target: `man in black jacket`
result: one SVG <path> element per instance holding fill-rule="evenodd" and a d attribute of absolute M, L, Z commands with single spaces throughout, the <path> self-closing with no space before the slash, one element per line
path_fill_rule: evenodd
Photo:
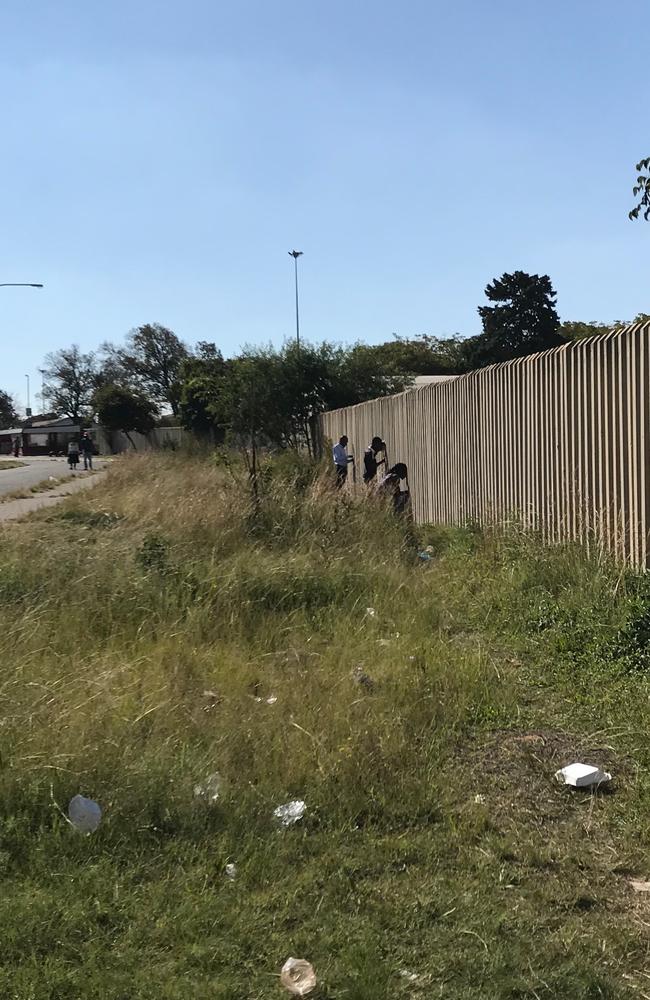
<path fill-rule="evenodd" d="M 374 436 L 370 445 L 364 452 L 364 470 L 363 479 L 366 484 L 370 484 L 376 477 L 379 465 L 385 464 L 385 457 L 386 445 L 379 436 Z M 384 452 L 384 458 L 378 461 L 376 456 L 380 452 Z"/>

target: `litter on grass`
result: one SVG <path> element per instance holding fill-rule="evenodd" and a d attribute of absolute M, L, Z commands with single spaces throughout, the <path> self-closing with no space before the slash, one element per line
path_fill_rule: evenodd
<path fill-rule="evenodd" d="M 278 699 L 276 695 L 271 695 L 270 697 L 265 700 L 268 705 L 272 705 L 276 703 Z"/>
<path fill-rule="evenodd" d="M 482 793 L 477 793 L 474 797 L 474 803 L 477 804 L 484 804 L 485 802 L 485 797 Z"/>
<path fill-rule="evenodd" d="M 361 665 L 358 665 L 353 668 L 351 675 L 353 680 L 361 686 L 366 688 L 368 690 L 373 690 L 375 686 L 374 680 L 366 673 Z"/>
<path fill-rule="evenodd" d="M 70 800 L 68 808 L 68 816 L 71 823 L 78 831 L 85 834 L 89 834 L 96 831 L 101 821 L 102 813 L 101 809 L 98 803 L 81 795 L 77 794 Z"/>
<path fill-rule="evenodd" d="M 283 987 L 292 994 L 299 997 L 306 996 L 316 988 L 317 980 L 313 966 L 306 960 L 289 957 L 281 969 L 280 980 Z"/>
<path fill-rule="evenodd" d="M 418 557 L 422 562 L 426 562 L 431 561 L 432 557 L 431 553 L 425 550 L 418 553 Z"/>
<path fill-rule="evenodd" d="M 223 784 L 222 779 L 219 773 L 216 772 L 209 775 L 203 784 L 198 784 L 194 786 L 194 796 L 205 800 L 212 804 L 217 802 L 220 796 Z"/>
<path fill-rule="evenodd" d="M 573 787 L 589 787 L 602 784 L 611 780 L 611 774 L 603 771 L 591 765 L 576 762 L 561 769 L 555 773 L 555 778 L 561 783 L 569 785 Z"/>
<path fill-rule="evenodd" d="M 236 878 L 237 872 L 237 867 L 235 863 L 228 863 L 225 867 L 225 873 L 228 879 L 233 880 Z"/>
<path fill-rule="evenodd" d="M 279 821 L 281 825 L 287 827 L 294 824 L 303 818 L 306 810 L 306 803 L 301 800 L 294 800 L 277 807 L 274 811 L 273 816 Z"/>
<path fill-rule="evenodd" d="M 376 611 L 375 609 L 371 607 L 367 607 L 366 610 L 366 615 L 369 617 L 375 617 L 376 615 Z"/>

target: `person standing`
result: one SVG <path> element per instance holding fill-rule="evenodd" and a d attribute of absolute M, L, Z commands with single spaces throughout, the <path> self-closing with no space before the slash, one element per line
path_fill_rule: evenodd
<path fill-rule="evenodd" d="M 93 467 L 92 463 L 94 446 L 91 438 L 87 432 L 84 432 L 81 439 L 81 452 L 83 456 L 84 466 L 84 470 L 92 469 Z"/>
<path fill-rule="evenodd" d="M 370 446 L 364 451 L 364 470 L 363 479 L 366 484 L 370 484 L 376 477 L 379 466 L 385 464 L 385 458 L 386 446 L 380 437 L 376 436 L 372 440 Z M 377 456 L 380 451 L 384 454 L 384 458 L 377 460 Z"/>
<path fill-rule="evenodd" d="M 68 443 L 67 451 L 68 463 L 71 471 L 75 471 L 79 460 L 79 446 L 77 440 L 73 440 Z"/>
<path fill-rule="evenodd" d="M 338 489 L 342 488 L 346 481 L 348 473 L 348 463 L 354 460 L 347 454 L 348 437 L 344 435 L 339 440 L 338 444 L 333 447 L 333 459 L 336 470 L 337 477 L 336 482 Z"/>

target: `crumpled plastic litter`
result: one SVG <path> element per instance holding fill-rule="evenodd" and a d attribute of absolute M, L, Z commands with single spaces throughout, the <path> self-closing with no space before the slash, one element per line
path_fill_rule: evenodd
<path fill-rule="evenodd" d="M 229 863 L 225 865 L 225 873 L 228 879 L 233 880 L 237 877 L 237 867 L 235 863 Z"/>
<path fill-rule="evenodd" d="M 422 562 L 426 562 L 431 561 L 432 557 L 431 553 L 426 550 L 418 552 L 418 557 Z"/>
<path fill-rule="evenodd" d="M 274 810 L 273 815 L 280 823 L 283 826 L 287 827 L 297 822 L 303 818 L 306 810 L 306 803 L 302 800 L 294 800 L 279 806 Z"/>
<path fill-rule="evenodd" d="M 372 607 L 367 607 L 366 610 L 366 615 L 369 617 L 375 617 L 376 615 L 376 610 Z"/>
<path fill-rule="evenodd" d="M 560 782 L 575 787 L 588 787 L 602 784 L 611 780 L 611 774 L 603 771 L 594 766 L 577 762 L 560 769 L 555 774 L 555 778 Z"/>
<path fill-rule="evenodd" d="M 270 695 L 266 700 L 267 705 L 271 705 L 275 704 L 278 700 L 277 696 L 273 695 Z"/>
<path fill-rule="evenodd" d="M 281 969 L 280 980 L 283 987 L 292 994 L 299 997 L 305 997 L 317 987 L 317 980 L 313 966 L 307 960 L 289 957 Z"/>
<path fill-rule="evenodd" d="M 223 784 L 221 776 L 217 771 L 208 776 L 203 784 L 196 784 L 194 787 L 194 796 L 197 798 L 202 798 L 213 804 L 217 802 L 220 796 Z"/>
<path fill-rule="evenodd" d="M 364 671 L 363 666 L 359 664 L 353 668 L 351 675 L 353 680 L 361 686 L 366 688 L 368 690 L 373 690 L 375 686 L 374 680 Z"/>
<path fill-rule="evenodd" d="M 96 831 L 100 824 L 102 815 L 102 810 L 98 803 L 79 794 L 77 794 L 70 800 L 68 808 L 68 816 L 71 823 L 79 832 L 89 834 Z"/>

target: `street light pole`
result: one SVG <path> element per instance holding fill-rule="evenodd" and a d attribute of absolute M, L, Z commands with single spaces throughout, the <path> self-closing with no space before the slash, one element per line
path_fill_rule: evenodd
<path fill-rule="evenodd" d="M 300 348 L 299 317 L 298 279 L 297 262 L 299 256 L 303 255 L 303 251 L 297 251 L 295 249 L 287 253 L 294 258 L 295 274 L 295 296 L 296 318 L 296 337 L 297 347 Z"/>
<path fill-rule="evenodd" d="M 0 283 L 0 287 L 23 287 L 42 288 L 45 286 L 41 283 L 23 283 L 7 282 L 3 282 L 5 283 Z"/>
<path fill-rule="evenodd" d="M 27 390 L 27 403 L 26 414 L 28 417 L 31 416 L 30 395 L 30 378 L 28 374 L 25 375 L 26 380 Z"/>

